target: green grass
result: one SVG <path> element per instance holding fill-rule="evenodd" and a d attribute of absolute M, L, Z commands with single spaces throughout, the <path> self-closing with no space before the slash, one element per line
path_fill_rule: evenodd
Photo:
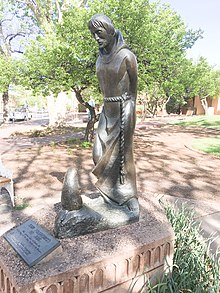
<path fill-rule="evenodd" d="M 87 141 L 83 141 L 82 139 L 76 138 L 70 138 L 68 139 L 61 144 L 69 146 L 68 147 L 68 151 L 72 150 L 71 149 L 71 147 L 76 148 L 74 147 L 81 148 L 85 149 L 90 148 L 92 147 L 92 143 Z"/>
<path fill-rule="evenodd" d="M 189 127 L 208 128 L 212 128 L 218 130 L 220 130 L 220 115 L 216 115 L 212 116 L 196 116 L 188 118 L 185 119 L 174 123 L 176 125 Z M 220 156 L 220 136 L 215 136 L 217 137 L 209 137 L 197 139 L 193 140 L 192 147 L 199 150 L 212 155 Z"/>
<path fill-rule="evenodd" d="M 174 249 L 173 269 L 171 273 L 164 276 L 160 282 L 154 286 L 148 283 L 141 293 L 147 292 L 150 293 L 184 293 L 188 292 L 195 293 L 218 293 L 220 289 L 220 263 L 210 254 L 209 247 L 211 241 L 210 239 L 205 242 L 201 235 L 201 229 L 199 224 L 195 220 L 195 216 L 193 212 L 189 210 L 183 205 L 179 208 L 175 208 L 171 206 L 164 206 L 168 218 L 174 230 L 176 237 Z"/>
<path fill-rule="evenodd" d="M 92 147 L 92 143 L 87 141 L 83 141 L 80 145 L 81 147 L 86 149 L 87 148 L 91 148 Z"/>
<path fill-rule="evenodd" d="M 176 125 L 184 126 L 208 128 L 212 128 L 219 129 L 220 131 L 220 115 L 215 115 L 211 116 L 195 116 L 188 118 L 186 118 L 183 122 L 183 120 L 173 123 Z"/>
<path fill-rule="evenodd" d="M 18 197 L 17 199 L 16 197 L 16 203 L 14 208 L 16 209 L 14 210 L 22 210 L 26 208 L 31 207 L 31 204 L 27 202 L 25 198 Z"/>
<path fill-rule="evenodd" d="M 31 206 L 29 203 L 23 202 L 24 203 L 19 203 L 15 205 L 15 210 L 22 210 L 28 207 L 32 207 Z"/>
<path fill-rule="evenodd" d="M 192 147 L 201 151 L 206 152 L 206 153 L 215 155 L 220 157 L 220 136 L 215 136 L 217 137 L 212 137 L 197 139 L 194 140 L 192 144 Z"/>
<path fill-rule="evenodd" d="M 22 210 L 28 207 L 29 207 L 31 206 L 27 203 L 22 203 L 24 204 L 18 204 L 15 206 L 15 210 Z"/>

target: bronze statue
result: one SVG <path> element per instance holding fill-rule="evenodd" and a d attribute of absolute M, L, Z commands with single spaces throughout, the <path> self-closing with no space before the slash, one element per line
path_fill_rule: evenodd
<path fill-rule="evenodd" d="M 110 201 L 119 205 L 127 205 L 129 209 L 138 209 L 135 167 L 133 155 L 133 137 L 135 125 L 135 105 L 137 93 L 137 64 L 135 56 L 124 42 L 120 30 L 115 30 L 110 19 L 106 15 L 97 14 L 92 17 L 89 23 L 89 28 L 99 46 L 99 56 L 96 63 L 96 71 L 99 82 L 104 98 L 104 105 L 100 118 L 95 140 L 93 151 L 93 158 L 95 165 L 93 172 L 96 176 L 98 180 L 96 186 L 100 191 L 105 200 Z"/>
<path fill-rule="evenodd" d="M 107 16 L 100 14 L 96 14 L 90 20 L 88 26 L 99 46 L 99 56 L 96 63 L 96 70 L 101 90 L 104 96 L 103 107 L 100 117 L 93 149 L 93 158 L 95 166 L 93 172 L 97 179 L 96 186 L 102 195 L 97 198 L 92 200 L 85 197 L 81 201 L 80 188 L 78 185 L 77 172 L 71 168 L 67 171 L 64 182 L 61 198 L 62 209 L 55 221 L 55 235 L 60 238 L 71 237 L 99 231 L 131 223 L 139 219 L 139 205 L 137 197 L 136 177 L 133 153 L 133 137 L 135 125 L 135 106 L 137 91 L 137 64 L 135 56 L 124 42 L 121 32 L 115 29 L 111 21 Z"/>

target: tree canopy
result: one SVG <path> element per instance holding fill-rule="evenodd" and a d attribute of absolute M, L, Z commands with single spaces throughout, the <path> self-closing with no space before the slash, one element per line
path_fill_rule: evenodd
<path fill-rule="evenodd" d="M 138 60 L 139 70 L 139 90 L 147 92 L 152 90 L 156 87 L 160 87 L 159 92 L 163 92 L 164 96 L 168 97 L 176 91 L 176 84 L 175 79 L 179 70 L 179 66 L 185 57 L 185 51 L 193 45 L 196 40 L 200 37 L 201 32 L 188 30 L 179 16 L 168 6 L 141 0 L 114 0 L 102 1 L 92 0 L 87 2 L 87 6 L 72 5 L 69 9 L 64 11 L 62 15 L 62 21 L 56 23 L 54 35 L 39 38 L 26 52 L 22 70 L 25 83 L 33 88 L 37 91 L 41 91 L 46 95 L 49 91 L 56 92 L 60 90 L 68 90 L 76 88 L 88 87 L 92 85 L 96 88 L 98 88 L 95 76 L 95 61 L 97 57 L 98 48 L 91 36 L 87 25 L 89 20 L 92 15 L 101 11 L 112 19 L 114 26 L 121 30 L 127 44 L 136 55 Z"/>
<path fill-rule="evenodd" d="M 151 113 L 158 107 L 162 108 L 171 98 L 176 100 L 179 104 L 183 104 L 185 100 L 199 93 L 198 86 L 204 84 L 201 70 L 186 58 L 186 52 L 203 35 L 200 29 L 193 31 L 186 26 L 181 18 L 170 6 L 155 2 L 151 3 L 144 0 L 108 0 L 104 1 L 96 0 L 81 1 L 73 0 L 46 1 L 40 0 L 6 0 L 12 5 L 16 5 L 20 15 L 25 15 L 27 21 L 26 27 L 31 24 L 35 32 L 27 47 L 18 67 L 17 82 L 22 84 L 45 96 L 51 93 L 57 94 L 61 91 L 74 91 L 82 97 L 92 95 L 96 100 L 100 100 L 100 93 L 95 73 L 95 64 L 98 52 L 98 48 L 88 29 L 88 22 L 93 14 L 102 12 L 110 17 L 115 27 L 121 30 L 126 43 L 137 56 L 139 71 L 139 78 L 138 89 L 152 106 Z M 209 77 L 217 77 L 209 73 Z"/>

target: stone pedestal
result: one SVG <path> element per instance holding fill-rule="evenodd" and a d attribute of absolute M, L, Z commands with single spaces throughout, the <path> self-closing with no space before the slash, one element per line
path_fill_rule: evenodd
<path fill-rule="evenodd" d="M 156 281 L 168 268 L 172 266 L 174 233 L 170 225 L 167 220 L 163 210 L 156 200 L 148 199 L 147 201 L 140 199 L 141 214 L 139 222 L 134 223 L 121 227 L 78 237 L 70 239 L 62 239 L 61 243 L 63 251 L 46 262 L 38 264 L 30 269 L 18 256 L 2 236 L 0 239 L 0 293 L 76 293 L 115 292 L 126 293 L 133 287 L 133 292 L 137 292 L 143 286 L 147 278 Z M 56 211 L 56 207 L 52 210 L 43 210 L 32 218 L 52 234 Z"/>

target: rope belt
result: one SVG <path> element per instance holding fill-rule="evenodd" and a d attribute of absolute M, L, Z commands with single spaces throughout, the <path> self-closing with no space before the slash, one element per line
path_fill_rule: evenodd
<path fill-rule="evenodd" d="M 125 181 L 125 176 L 124 163 L 125 159 L 124 150 L 124 145 L 125 141 L 124 136 L 125 116 L 125 101 L 131 99 L 131 95 L 130 97 L 127 93 L 123 94 L 124 95 L 113 97 L 104 97 L 104 101 L 107 102 L 120 102 L 120 142 L 119 146 L 120 160 L 120 183 L 123 185 Z"/>

